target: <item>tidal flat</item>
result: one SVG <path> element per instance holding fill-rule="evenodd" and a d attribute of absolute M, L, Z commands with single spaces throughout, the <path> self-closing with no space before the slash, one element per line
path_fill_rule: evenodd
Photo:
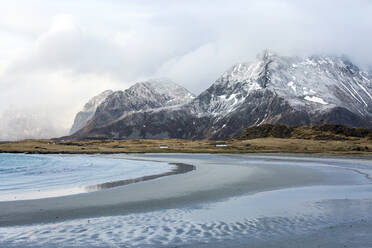
<path fill-rule="evenodd" d="M 150 180 L 86 193 L 47 198 L 18 201 L 0 201 L 0 247 L 299 247 L 371 247 L 372 239 L 369 234 L 372 226 L 372 160 L 367 157 L 271 154 L 231 155 L 205 154 L 110 154 L 99 156 L 105 159 L 118 159 L 157 163 L 182 163 L 195 166 L 195 170 L 180 174 L 171 175 Z"/>

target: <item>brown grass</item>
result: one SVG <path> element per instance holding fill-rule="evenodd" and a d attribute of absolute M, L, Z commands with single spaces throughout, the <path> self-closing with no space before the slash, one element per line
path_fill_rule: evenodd
<path fill-rule="evenodd" d="M 339 154 L 372 154 L 372 141 L 366 138 L 356 138 L 345 140 L 313 140 L 289 138 L 285 139 L 268 137 L 270 138 L 263 138 L 244 140 L 231 139 L 226 141 L 228 147 L 215 147 L 215 141 L 205 140 L 192 141 L 188 140 L 172 139 L 148 139 L 144 140 L 140 139 L 132 140 L 103 140 L 99 141 L 95 140 L 85 141 L 67 141 L 55 143 L 51 140 L 26 140 L 15 142 L 0 144 L 0 152 L 21 153 L 316 153 Z M 159 149 L 160 145 L 168 145 L 169 149 Z"/>

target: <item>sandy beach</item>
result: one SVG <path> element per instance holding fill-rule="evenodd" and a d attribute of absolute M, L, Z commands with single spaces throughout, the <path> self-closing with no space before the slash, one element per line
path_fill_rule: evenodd
<path fill-rule="evenodd" d="M 116 187 L 89 193 L 61 197 L 21 201 L 0 202 L 0 225 L 17 225 L 44 222 L 51 222 L 75 218 L 134 213 L 140 211 L 146 211 L 180 206 L 199 202 L 215 200 L 245 193 L 251 193 L 287 187 L 302 186 L 313 184 L 321 181 L 323 177 L 320 173 L 310 169 L 291 166 L 254 165 L 244 166 L 232 162 L 228 164 L 209 161 L 198 162 L 198 160 L 187 160 L 183 161 L 196 167 L 194 171 L 183 174 L 166 177 L 139 183 Z M 118 156 L 128 159 L 143 159 L 154 160 L 152 157 L 142 156 L 111 155 L 117 158 Z M 177 162 L 173 158 L 165 156 L 165 160 L 158 157 L 155 160 L 160 161 Z"/>
<path fill-rule="evenodd" d="M 329 232 L 341 234 L 349 226 L 342 222 L 336 222 L 332 214 L 329 222 L 335 229 L 329 230 L 327 226 L 322 224 L 325 220 L 307 218 L 308 216 L 317 215 L 317 211 L 329 212 L 328 208 L 316 204 L 329 200 L 332 201 L 346 194 L 351 200 L 355 200 L 352 192 L 357 192 L 356 196 L 368 201 L 360 205 L 365 211 L 372 207 L 372 195 L 370 186 L 371 162 L 368 158 L 328 157 L 319 158 L 314 156 L 294 155 L 219 155 L 152 154 L 129 155 L 103 155 L 111 158 L 155 161 L 173 163 L 182 163 L 195 166 L 195 169 L 183 174 L 177 174 L 82 194 L 51 198 L 20 201 L 0 202 L 0 229 L 10 231 L 34 232 L 33 226 L 37 225 L 37 229 L 51 225 L 57 230 L 59 226 L 74 226 L 76 221 L 86 229 L 98 227 L 103 222 L 117 222 L 122 236 L 129 235 L 123 225 L 138 222 L 133 228 L 146 240 L 156 234 L 142 233 L 150 226 L 161 225 L 148 221 L 154 218 L 165 225 L 157 235 L 160 240 L 158 244 L 147 241 L 143 243 L 132 240 L 136 235 L 128 236 L 130 247 L 167 247 L 175 242 L 183 247 L 247 247 L 247 241 L 253 247 L 296 247 L 297 241 L 302 239 L 305 243 L 300 247 L 313 247 L 311 235 L 319 235 L 318 244 L 323 244 L 326 238 L 325 233 Z M 213 229 L 226 228 L 226 235 L 217 234 L 227 238 L 239 235 L 236 241 L 209 238 L 202 242 L 186 242 L 196 230 Z M 271 226 L 276 226 L 275 232 L 290 234 L 280 241 L 275 235 L 263 238 L 248 238 L 241 234 L 251 229 L 251 233 L 255 233 L 260 227 L 270 231 Z M 178 225 L 178 221 L 173 222 L 164 221 L 168 219 L 176 218 L 181 212 L 186 221 L 182 228 L 174 226 L 174 230 L 191 228 L 196 229 L 188 234 L 173 234 L 173 238 L 167 237 L 173 232 L 172 225 Z M 291 201 L 295 203 L 303 201 L 315 202 L 309 206 L 309 213 L 302 213 L 304 220 L 292 215 L 299 209 L 304 212 L 308 211 L 303 205 L 287 206 Z M 364 230 L 363 226 L 370 226 L 371 216 L 366 216 L 364 223 L 357 215 L 354 219 L 354 227 Z M 309 230 L 294 236 L 280 228 L 289 228 L 285 225 L 292 225 L 301 230 Z M 221 222 L 220 217 L 231 215 L 231 219 L 225 220 L 219 225 L 209 227 L 207 223 Z M 286 216 L 282 226 L 277 224 L 284 220 L 274 220 L 265 218 L 278 218 L 282 215 Z M 354 185 L 366 185 L 366 188 L 356 189 Z M 92 242 L 88 247 L 103 247 Z M 197 224 L 190 224 L 189 221 L 197 219 Z M 170 233 L 164 232 L 169 227 Z M 370 244 L 370 239 L 363 242 Z M 10 243 L 3 243 L 13 248 Z M 189 217 L 188 210 L 193 213 Z M 53 241 L 47 246 L 52 247 Z M 108 227 L 113 233 L 112 226 Z M 177 236 L 181 241 L 176 242 Z M 0 234 L 0 245 L 2 239 Z"/>

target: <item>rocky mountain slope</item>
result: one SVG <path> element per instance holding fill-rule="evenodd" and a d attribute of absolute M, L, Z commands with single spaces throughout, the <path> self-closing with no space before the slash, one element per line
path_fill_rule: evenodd
<path fill-rule="evenodd" d="M 107 90 L 89 100 L 84 106 L 83 110 L 79 112 L 78 113 L 75 117 L 74 122 L 70 130 L 70 134 L 74 133 L 85 126 L 89 120 L 93 117 L 95 112 L 97 108 L 109 95 L 113 93 L 113 91 L 111 90 Z"/>
<path fill-rule="evenodd" d="M 134 91 L 130 89 L 124 92 L 114 93 L 99 106 L 92 120 L 80 131 L 75 134 L 74 138 L 94 137 L 99 138 L 175 138 L 198 139 L 204 138 L 219 139 L 239 136 L 246 127 L 264 124 L 283 124 L 291 126 L 300 125 L 314 125 L 326 123 L 372 128 L 372 77 L 370 73 L 362 71 L 347 59 L 338 57 L 315 56 L 307 58 L 289 57 L 279 56 L 265 50 L 254 62 L 237 64 L 230 68 L 205 91 L 195 98 L 189 97 L 186 90 L 176 89 L 181 93 L 172 99 L 164 91 L 164 87 L 159 82 L 153 83 L 150 87 L 138 85 Z"/>
<path fill-rule="evenodd" d="M 279 123 L 289 125 L 308 125 L 325 123 L 340 124 L 353 126 L 372 127 L 372 76 L 362 71 L 345 58 L 314 56 L 309 58 L 283 57 L 266 51 L 257 56 L 256 62 L 237 64 L 224 73 L 212 86 L 195 99 L 192 112 L 196 115 L 202 114 L 211 116 L 213 125 L 213 138 L 220 138 L 238 135 L 245 127 L 267 123 Z"/>
<path fill-rule="evenodd" d="M 85 136 L 95 129 L 111 125 L 117 122 L 137 113 L 145 113 L 151 110 L 170 109 L 186 104 L 194 99 L 194 95 L 184 88 L 167 79 L 155 79 L 137 83 L 136 84 L 124 91 L 116 91 L 109 95 L 97 108 L 93 116 L 83 129 L 76 133 L 79 135 Z M 120 137 L 111 130 L 109 136 L 113 138 Z M 139 125 L 145 126 L 145 122 Z"/>

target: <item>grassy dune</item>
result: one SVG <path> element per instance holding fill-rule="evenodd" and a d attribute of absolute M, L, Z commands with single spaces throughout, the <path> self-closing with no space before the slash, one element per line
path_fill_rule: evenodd
<path fill-rule="evenodd" d="M 216 141 L 202 140 L 195 141 L 175 139 L 148 139 L 144 140 L 140 139 L 132 140 L 100 140 L 68 141 L 55 142 L 52 140 L 25 140 L 0 144 L 0 152 L 41 153 L 316 153 L 339 154 L 372 154 L 372 141 L 367 138 L 349 138 L 346 140 L 319 140 L 291 138 L 278 138 L 269 137 L 265 138 L 258 138 L 245 140 L 243 139 L 230 139 L 226 141 L 228 147 L 215 147 Z M 168 145 L 169 149 L 161 149 L 159 145 Z"/>
<path fill-rule="evenodd" d="M 83 140 L 77 141 L 73 140 L 26 140 L 14 142 L 6 142 L 0 143 L 0 152 L 43 153 L 316 153 L 339 154 L 372 154 L 372 131 L 368 129 L 358 128 L 336 125 L 305 126 L 291 127 L 280 125 L 265 124 L 264 125 L 247 128 L 240 137 L 226 140 L 227 147 L 216 147 L 216 141 L 206 140 L 196 140 L 196 141 L 177 139 L 144 139 L 122 140 Z M 160 145 L 167 145 L 168 149 L 161 149 Z"/>

